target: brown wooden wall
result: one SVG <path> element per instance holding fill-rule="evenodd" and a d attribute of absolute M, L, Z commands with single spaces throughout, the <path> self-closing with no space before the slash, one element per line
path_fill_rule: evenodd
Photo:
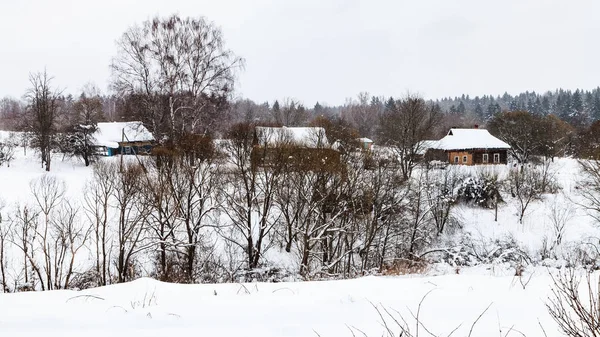
<path fill-rule="evenodd" d="M 292 171 L 319 171 L 334 172 L 341 171 L 343 165 L 341 164 L 339 151 L 327 148 L 317 148 L 287 147 L 264 148 L 259 146 L 254 146 L 251 156 L 252 164 L 257 167 L 267 167 Z"/>
<path fill-rule="evenodd" d="M 473 165 L 473 160 L 472 155 L 470 152 L 466 151 L 449 151 L 448 154 L 448 159 L 450 164 L 467 165 Z M 463 157 L 466 156 L 467 158 L 466 163 L 463 161 Z M 455 162 L 455 157 L 457 157 L 458 155 L 458 163 Z"/>
<path fill-rule="evenodd" d="M 458 156 L 459 158 L 458 165 L 481 165 L 494 164 L 494 154 L 499 152 L 500 156 L 500 160 L 498 164 L 507 164 L 508 155 L 507 150 L 503 149 L 502 150 L 498 149 L 499 150 L 482 150 L 460 151 L 448 151 L 448 162 L 451 164 L 455 164 L 455 157 Z M 486 163 L 483 162 L 483 156 L 484 152 L 488 154 L 488 162 Z M 467 161 L 463 163 L 463 156 L 467 156 Z"/>

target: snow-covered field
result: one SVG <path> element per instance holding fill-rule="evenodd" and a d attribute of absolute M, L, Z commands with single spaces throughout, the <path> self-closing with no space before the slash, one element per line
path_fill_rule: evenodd
<path fill-rule="evenodd" d="M 82 291 L 57 291 L 0 295 L 0 330 L 3 336 L 162 336 L 352 336 L 351 328 L 356 335 L 382 336 L 385 330 L 383 322 L 374 306 L 378 307 L 388 325 L 400 334 L 392 318 L 385 313 L 384 308 L 397 319 L 401 313 L 414 334 L 416 327 L 410 312 L 416 315 L 420 301 L 429 292 L 421 307 L 419 318 L 424 326 L 419 327 L 421 335 L 430 335 L 423 331 L 424 327 L 435 335 L 445 336 L 458 327 L 453 336 L 467 336 L 474 321 L 489 307 L 475 326 L 471 336 L 543 336 L 541 324 L 549 337 L 561 336 L 546 310 L 545 305 L 550 289 L 550 276 L 544 268 L 537 269 L 525 288 L 512 276 L 500 276 L 504 271 L 481 268 L 474 268 L 457 275 L 401 277 L 366 277 L 352 280 L 316 282 L 197 285 L 179 285 L 162 283 L 146 278 L 129 283 Z"/>

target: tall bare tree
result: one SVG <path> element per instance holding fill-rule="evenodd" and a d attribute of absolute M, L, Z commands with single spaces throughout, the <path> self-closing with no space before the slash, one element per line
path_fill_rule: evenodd
<path fill-rule="evenodd" d="M 113 175 L 120 170 L 115 162 L 100 162 L 96 163 L 93 167 L 93 174 L 92 178 L 86 185 L 84 197 L 84 210 L 87 218 L 92 227 L 92 241 L 94 245 L 95 255 L 95 268 L 97 277 L 98 285 L 101 286 L 109 284 L 111 279 L 110 266 L 111 236 L 110 224 L 111 216 L 111 210 L 116 182 Z"/>
<path fill-rule="evenodd" d="M 2 213 L 4 206 L 0 199 L 0 276 L 2 280 L 0 284 L 2 288 L 2 292 L 8 292 L 9 290 L 7 278 L 6 265 L 6 261 L 7 259 L 6 254 L 7 252 L 6 245 L 11 229 L 10 224 L 6 222 L 3 222 L 3 218 Z"/>
<path fill-rule="evenodd" d="M 58 99 L 59 93 L 51 86 L 52 78 L 45 71 L 40 73 L 30 74 L 30 79 L 31 88 L 27 91 L 26 96 L 28 103 L 28 111 L 27 126 L 26 130 L 32 132 L 32 144 L 39 150 L 42 164 L 46 171 L 50 171 L 51 159 L 51 151 L 54 144 L 57 131 L 58 107 Z"/>
<path fill-rule="evenodd" d="M 232 89 L 236 73 L 243 65 L 243 60 L 225 47 L 222 31 L 215 25 L 204 18 L 184 18 L 175 15 L 165 18 L 156 17 L 140 25 L 129 28 L 118 41 L 118 53 L 111 65 L 113 76 L 113 87 L 121 96 L 136 95 L 143 103 L 145 122 L 150 126 L 157 140 L 166 136 L 171 143 L 176 143 L 181 134 L 198 131 L 200 127 L 207 128 L 212 121 L 206 119 L 206 109 L 220 97 L 225 97 Z"/>
<path fill-rule="evenodd" d="M 139 177 L 144 173 L 141 165 L 136 163 L 127 163 L 116 176 L 116 180 L 114 192 L 114 199 L 116 203 L 116 209 L 118 213 L 117 240 L 117 259 L 116 263 L 118 282 L 124 282 L 129 280 L 135 276 L 135 258 L 137 254 L 147 249 L 148 245 L 142 245 L 143 235 L 145 231 L 144 225 L 148 214 L 148 207 L 143 201 L 142 181 Z"/>
<path fill-rule="evenodd" d="M 378 118 L 379 106 L 373 100 L 369 94 L 365 92 L 360 92 L 356 99 L 349 99 L 342 109 L 342 116 L 351 122 L 353 126 L 357 129 L 361 137 L 373 137 Z"/>
<path fill-rule="evenodd" d="M 308 112 L 302 104 L 296 100 L 287 98 L 283 102 L 280 106 L 278 100 L 271 110 L 272 117 L 275 123 L 279 125 L 286 126 L 303 126 L 308 119 Z"/>
<path fill-rule="evenodd" d="M 424 99 L 416 96 L 409 95 L 402 100 L 398 100 L 383 113 L 380 122 L 380 136 L 383 143 L 392 148 L 397 156 L 399 161 L 401 171 L 404 178 L 408 179 L 417 163 L 417 156 L 422 146 L 421 142 L 431 135 L 434 126 L 440 121 L 441 113 L 435 105 L 428 105 Z"/>
<path fill-rule="evenodd" d="M 510 155 L 516 159 L 520 163 L 526 163 L 532 155 L 539 154 L 544 142 L 546 132 L 551 132 L 543 127 L 543 118 L 525 111 L 511 111 L 498 114 L 488 123 L 488 128 L 492 134 L 507 142 L 512 147 L 509 151 Z"/>

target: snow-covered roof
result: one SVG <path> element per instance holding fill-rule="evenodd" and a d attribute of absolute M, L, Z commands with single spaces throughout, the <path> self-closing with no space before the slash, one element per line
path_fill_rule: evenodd
<path fill-rule="evenodd" d="M 510 149 L 510 145 L 499 139 L 493 136 L 485 129 L 464 129 L 454 128 L 449 131 L 447 135 L 437 142 L 432 148 L 443 150 L 456 150 L 479 149 Z"/>
<path fill-rule="evenodd" d="M 424 155 L 429 149 L 437 149 L 438 146 L 440 141 L 438 140 L 423 140 L 417 144 L 416 151 L 416 153 L 420 155 Z"/>
<path fill-rule="evenodd" d="M 362 137 L 364 138 L 358 138 L 357 140 L 362 143 L 373 143 L 373 140 L 369 139 L 370 138 L 366 138 Z"/>
<path fill-rule="evenodd" d="M 123 130 L 125 135 L 125 142 L 136 142 L 153 141 L 154 138 L 150 132 L 146 129 L 142 123 L 136 121 L 134 122 L 112 122 L 98 123 L 96 132 L 94 135 L 95 141 L 95 145 L 113 148 L 117 148 L 119 147 L 118 143 L 123 141 Z"/>
<path fill-rule="evenodd" d="M 326 146 L 328 144 L 325 129 L 321 127 L 287 127 L 256 127 L 256 130 L 259 144 L 275 145 L 285 143 L 293 144 L 299 146 L 311 147 L 313 148 Z"/>

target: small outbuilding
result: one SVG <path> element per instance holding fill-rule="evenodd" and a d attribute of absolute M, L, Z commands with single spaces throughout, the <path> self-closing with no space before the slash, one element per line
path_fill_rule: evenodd
<path fill-rule="evenodd" d="M 371 150 L 373 143 L 374 143 L 372 139 L 366 138 L 362 137 L 364 138 L 358 138 L 357 140 L 362 150 Z"/>
<path fill-rule="evenodd" d="M 94 136 L 94 145 L 98 154 L 106 156 L 113 156 L 119 154 L 129 155 L 138 154 L 150 154 L 154 143 L 154 137 L 144 125 L 142 122 L 135 121 L 133 122 L 105 122 L 97 124 L 97 130 Z"/>

